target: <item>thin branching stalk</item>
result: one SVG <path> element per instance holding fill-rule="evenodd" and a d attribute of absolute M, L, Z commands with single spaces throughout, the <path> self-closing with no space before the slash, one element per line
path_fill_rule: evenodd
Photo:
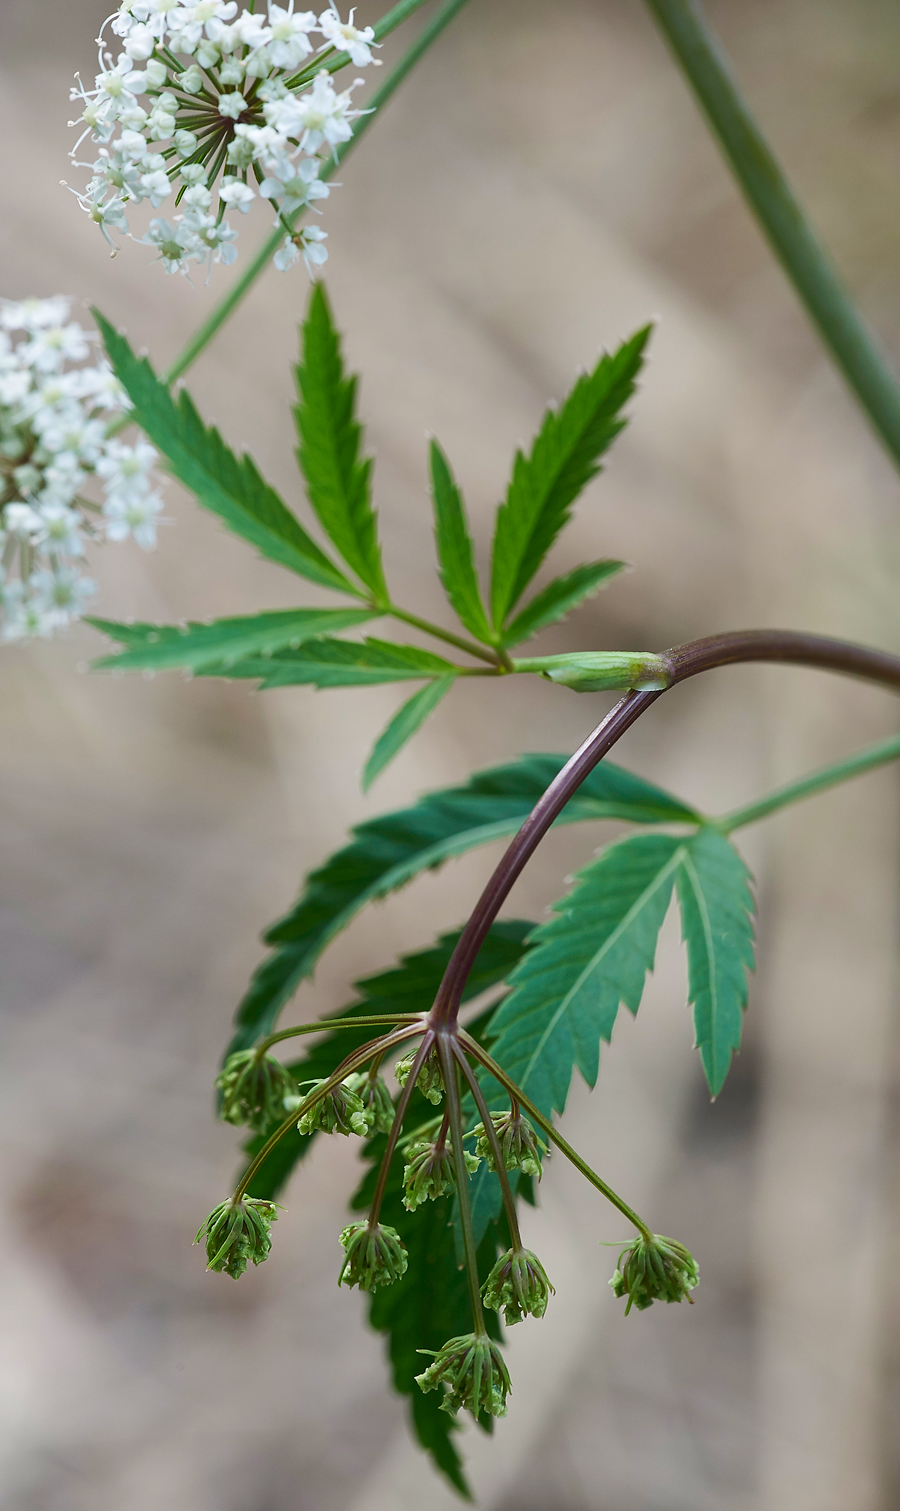
<path fill-rule="evenodd" d="M 444 1032 L 436 1035 L 436 1046 L 444 1082 L 456 1180 L 460 1225 L 475 1335 L 487 1336 L 484 1317 L 468 1187 L 468 1177 L 463 1144 L 463 1129 L 455 1059 L 452 1047 L 453 1033 Z"/>
<path fill-rule="evenodd" d="M 301 1025 L 279 1031 L 268 1036 L 257 1045 L 257 1052 L 261 1055 L 277 1043 L 293 1037 L 335 1030 L 391 1025 L 408 1025 L 421 1022 L 425 1027 L 423 1014 L 389 1014 L 319 1020 L 315 1022 Z"/>
<path fill-rule="evenodd" d="M 477 1079 L 458 1040 L 454 1037 L 451 1041 L 454 1056 L 458 1061 L 478 1109 L 492 1153 L 501 1190 L 501 1194 L 510 1232 L 511 1245 L 514 1250 L 522 1249 L 522 1245 L 515 1202 L 500 1144 L 490 1111 Z"/>
<path fill-rule="evenodd" d="M 374 1229 L 378 1223 L 387 1183 L 390 1167 L 417 1079 L 428 1054 L 434 1046 L 434 1034 L 428 1031 L 424 1036 L 400 1096 L 380 1167 L 368 1221 L 370 1229 Z"/>

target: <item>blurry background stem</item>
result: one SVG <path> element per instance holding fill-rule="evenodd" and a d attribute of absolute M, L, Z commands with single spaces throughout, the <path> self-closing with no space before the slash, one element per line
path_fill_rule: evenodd
<path fill-rule="evenodd" d="M 874 338 L 862 320 L 828 253 L 816 236 L 772 152 L 740 94 L 721 45 L 695 0 L 646 0 L 689 81 L 752 210 L 812 320 L 896 465 L 900 468 L 900 385 Z"/>

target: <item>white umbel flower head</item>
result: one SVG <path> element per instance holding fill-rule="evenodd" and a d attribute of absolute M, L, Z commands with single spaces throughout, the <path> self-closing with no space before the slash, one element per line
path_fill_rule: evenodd
<path fill-rule="evenodd" d="M 261 9 L 240 8 L 234 0 L 126 0 L 102 28 L 94 87 L 78 82 L 70 95 L 82 108 L 75 122 L 81 133 L 71 158 L 92 175 L 82 190 L 72 190 L 115 254 L 117 233 L 156 247 L 165 272 L 188 274 L 195 263 L 233 262 L 237 233 L 223 217 L 226 208 L 247 214 L 265 174 L 263 196 L 272 202 L 287 239 L 273 260 L 280 269 L 302 260 L 310 268 L 325 260 L 324 232 L 294 243 L 294 219 L 327 191 L 319 178 L 321 161 L 349 140 L 360 111 L 351 106 L 352 89 L 336 92 L 330 75 L 351 62 L 361 68 L 373 62 L 374 29 L 356 27 L 352 9 L 345 23 L 334 5 L 321 13 L 295 10 L 295 0 Z M 129 220 L 133 207 L 146 202 L 155 210 L 166 203 L 168 219 L 152 219 L 142 235 L 132 236 Z M 93 162 L 81 163 L 77 156 L 87 137 L 97 145 Z M 330 56 L 315 60 L 313 36 L 324 39 L 317 50 Z"/>
<path fill-rule="evenodd" d="M 154 474 L 157 452 L 143 440 L 131 446 L 107 437 L 109 422 L 127 408 L 127 398 L 105 360 L 88 365 L 93 336 L 71 319 L 68 298 L 0 302 L 0 642 L 18 642 L 54 634 L 78 617 L 97 588 L 82 569 L 91 542 L 123 540 L 130 536 L 145 549 L 153 548 L 162 503 Z M 93 482 L 102 488 L 102 504 L 86 498 L 82 492 Z"/>

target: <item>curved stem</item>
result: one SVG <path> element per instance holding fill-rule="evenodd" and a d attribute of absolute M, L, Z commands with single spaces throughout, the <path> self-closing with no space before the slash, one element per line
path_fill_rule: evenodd
<path fill-rule="evenodd" d="M 824 767 L 793 783 L 787 784 L 764 797 L 710 822 L 725 834 L 766 817 L 782 808 L 900 758 L 900 736 L 893 736 L 854 755 Z"/>
<path fill-rule="evenodd" d="M 457 1082 L 456 1062 L 451 1046 L 451 1035 L 444 1031 L 436 1036 L 436 1047 L 444 1081 L 452 1144 L 460 1222 L 473 1321 L 473 1331 L 480 1336 L 486 1335 L 471 1211 L 468 1189 L 469 1178 L 464 1156 L 462 1117 Z"/>
<path fill-rule="evenodd" d="M 386 1187 L 390 1167 L 416 1081 L 426 1058 L 434 1043 L 434 1034 L 428 1033 L 423 1039 L 401 1093 L 382 1160 L 368 1220 L 370 1230 L 377 1225 Z"/>
<path fill-rule="evenodd" d="M 504 1087 L 510 1096 L 517 1099 L 535 1122 L 544 1130 L 549 1138 L 592 1185 L 635 1226 L 648 1243 L 652 1236 L 651 1231 L 643 1221 L 587 1163 L 540 1112 L 515 1083 L 477 1042 L 464 1032 L 460 1032 L 459 1039 L 466 1048 Z"/>
<path fill-rule="evenodd" d="M 334 1030 L 375 1026 L 381 1026 L 387 1024 L 404 1025 L 423 1021 L 422 1014 L 399 1014 L 397 1015 L 376 1015 L 361 1017 L 336 1018 L 302 1025 L 276 1032 L 263 1039 L 256 1047 L 257 1053 L 261 1056 L 274 1044 L 292 1037 Z"/>
<path fill-rule="evenodd" d="M 327 180 L 363 137 L 404 79 L 468 0 L 447 0 L 370 99 L 366 114 L 356 121 L 351 139 L 337 148 L 333 157 L 323 168 L 321 179 Z M 186 372 L 247 294 L 282 243 L 285 235 L 284 226 L 279 226 L 266 240 L 241 275 L 163 375 L 163 381 L 169 385 Z M 375 27 L 376 39 L 385 36 L 422 4 L 425 0 L 403 0 Z M 293 228 L 302 213 L 301 209 L 288 219 Z"/>
<path fill-rule="evenodd" d="M 458 1041 L 454 1038 L 452 1045 L 454 1054 L 461 1067 L 481 1117 L 486 1136 L 490 1145 L 501 1189 L 503 1203 L 510 1231 L 511 1247 L 516 1250 L 522 1247 L 515 1202 L 499 1141 L 491 1114 L 479 1084 Z"/>
<path fill-rule="evenodd" d="M 360 1068 L 376 1054 L 381 1053 L 413 1036 L 417 1029 L 404 1029 L 395 1034 L 375 1040 L 348 1055 L 326 1081 L 306 1098 L 300 1104 L 273 1133 L 245 1171 L 233 1193 L 232 1202 L 236 1203 L 242 1198 L 256 1174 L 271 1152 L 280 1141 L 303 1116 L 341 1082 L 347 1075 Z"/>
<path fill-rule="evenodd" d="M 900 386 L 878 344 L 863 321 L 831 259 L 814 232 L 772 152 L 740 94 L 723 49 L 695 0 L 646 0 L 693 89 L 744 194 L 763 231 L 822 338 L 895 463 L 900 464 Z"/>
<path fill-rule="evenodd" d="M 480 948 L 512 886 L 559 813 L 590 772 L 640 716 L 663 692 L 629 692 L 595 729 L 546 790 L 510 844 L 486 886 L 455 947 L 429 1017 L 431 1025 L 455 1024 L 464 987 Z M 822 636 L 782 630 L 752 630 L 723 633 L 689 642 L 664 652 L 660 658 L 666 669 L 669 688 L 704 671 L 741 662 L 770 661 L 803 665 L 871 680 L 900 692 L 900 658 L 886 652 Z"/>

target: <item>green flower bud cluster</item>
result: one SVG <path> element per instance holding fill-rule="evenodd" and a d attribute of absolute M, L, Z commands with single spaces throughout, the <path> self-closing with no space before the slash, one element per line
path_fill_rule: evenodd
<path fill-rule="evenodd" d="M 271 1250 L 270 1224 L 277 1219 L 278 1208 L 272 1202 L 245 1196 L 236 1202 L 232 1198 L 217 1206 L 197 1233 L 195 1243 L 205 1238 L 208 1262 L 207 1269 L 226 1273 L 236 1280 L 245 1271 L 249 1260 L 256 1266 L 266 1260 Z"/>
<path fill-rule="evenodd" d="M 233 1124 L 245 1125 L 255 1132 L 262 1132 L 274 1123 L 282 1121 L 291 1105 L 285 1100 L 296 1095 L 296 1080 L 280 1062 L 268 1053 L 261 1056 L 256 1049 L 234 1053 L 229 1057 L 215 1083 L 222 1093 L 221 1118 Z"/>
<path fill-rule="evenodd" d="M 556 1293 L 535 1253 L 522 1249 L 510 1249 L 500 1256 L 490 1273 L 482 1289 L 485 1305 L 496 1311 L 504 1310 L 504 1320 L 509 1326 L 519 1322 L 526 1313 L 539 1318 L 544 1315 L 550 1295 Z"/>
<path fill-rule="evenodd" d="M 699 1284 L 699 1269 L 692 1255 L 685 1247 L 673 1240 L 660 1235 L 652 1235 L 649 1242 L 642 1236 L 620 1254 L 617 1268 L 609 1284 L 617 1297 L 628 1296 L 626 1316 L 633 1305 L 640 1310 L 648 1308 L 656 1299 L 678 1304 L 685 1298 L 692 1300 L 688 1292 Z"/>
<path fill-rule="evenodd" d="M 511 1390 L 510 1377 L 500 1350 L 486 1335 L 471 1334 L 451 1339 L 434 1354 L 434 1361 L 415 1379 L 424 1393 L 442 1387 L 445 1393 L 440 1409 L 455 1416 L 461 1408 L 468 1409 L 476 1419 L 482 1412 L 498 1417 L 505 1416 L 507 1411 L 506 1399 Z M 435 1352 L 430 1350 L 418 1350 L 423 1353 Z"/>
<path fill-rule="evenodd" d="M 535 1133 L 530 1123 L 518 1113 L 508 1111 L 491 1114 L 506 1170 L 520 1169 L 525 1174 L 539 1180 L 541 1176 L 541 1153 Z M 479 1123 L 472 1132 L 476 1139 L 476 1155 L 485 1160 L 490 1170 L 495 1170 L 494 1151 L 483 1123 Z"/>
<path fill-rule="evenodd" d="M 407 1251 L 395 1228 L 378 1224 L 373 1227 L 366 1220 L 346 1226 L 341 1232 L 340 1241 L 346 1251 L 346 1256 L 339 1275 L 338 1283 L 372 1292 L 378 1285 L 388 1285 L 401 1278 L 407 1269 L 408 1259 Z"/>
<path fill-rule="evenodd" d="M 416 1086 L 433 1105 L 439 1105 L 442 1099 L 444 1090 L 442 1074 L 436 1052 L 432 1051 L 426 1058 L 417 1077 Z M 414 1051 L 400 1059 L 395 1066 L 395 1076 L 401 1088 L 405 1086 L 414 1064 L 417 1052 Z"/>
<path fill-rule="evenodd" d="M 367 1136 L 371 1130 L 373 1116 L 364 1106 L 361 1098 L 352 1087 L 349 1080 L 336 1085 L 304 1113 L 298 1120 L 297 1127 L 300 1134 L 308 1134 L 318 1131 L 330 1134 L 336 1132 L 348 1137 L 351 1132 L 363 1137 Z M 326 1078 L 308 1084 L 304 1100 L 326 1084 Z"/>
<path fill-rule="evenodd" d="M 416 1140 L 410 1144 L 406 1152 L 407 1161 L 404 1167 L 403 1179 L 405 1188 L 403 1204 L 411 1212 L 427 1200 L 436 1199 L 455 1188 L 455 1178 L 452 1143 L 446 1138 L 441 1141 Z M 478 1167 L 479 1159 L 464 1150 L 464 1158 L 467 1170 L 471 1175 Z"/>
<path fill-rule="evenodd" d="M 395 1110 L 391 1095 L 382 1077 L 378 1075 L 373 1076 L 365 1072 L 360 1072 L 348 1077 L 343 1084 L 358 1096 L 369 1121 L 368 1133 L 388 1133 L 393 1125 Z"/>

